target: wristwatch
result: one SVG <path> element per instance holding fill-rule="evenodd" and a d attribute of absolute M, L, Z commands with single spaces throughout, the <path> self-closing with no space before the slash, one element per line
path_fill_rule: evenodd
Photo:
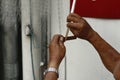
<path fill-rule="evenodd" d="M 57 69 L 53 67 L 49 67 L 46 71 L 45 69 L 44 75 L 45 75 L 49 72 L 53 72 L 57 74 L 57 78 L 58 76 L 59 78 L 58 71 Z"/>

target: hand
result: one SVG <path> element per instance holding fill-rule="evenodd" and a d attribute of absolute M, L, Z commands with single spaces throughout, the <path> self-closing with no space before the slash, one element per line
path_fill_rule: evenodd
<path fill-rule="evenodd" d="M 50 53 L 49 57 L 50 55 L 49 60 L 49 66 L 47 67 L 53 67 L 58 68 L 60 63 L 61 63 L 61 62 L 65 55 L 66 49 L 64 45 L 64 37 L 61 35 L 55 35 L 52 40 L 49 47 L 49 53 Z"/>
<path fill-rule="evenodd" d="M 87 20 L 85 20 L 81 17 L 78 15 L 74 13 L 70 13 L 72 14 L 69 14 L 67 18 L 67 23 L 68 21 L 67 27 L 70 28 L 70 29 L 74 35 L 75 36 L 79 38 L 85 39 L 88 40 L 92 35 L 92 34 L 94 31 L 86 21 Z"/>
<path fill-rule="evenodd" d="M 113 74 L 116 80 L 120 80 L 120 59 L 116 64 L 115 68 L 114 69 Z"/>

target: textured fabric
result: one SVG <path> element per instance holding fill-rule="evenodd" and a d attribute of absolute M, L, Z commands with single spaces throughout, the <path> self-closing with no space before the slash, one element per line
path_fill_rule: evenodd
<path fill-rule="evenodd" d="M 87 17 L 103 18 L 118 18 L 119 20 L 120 16 L 120 0 L 77 0 L 75 8 L 75 11 L 74 12 L 82 16 Z M 71 0 L 70 3 L 70 5 L 72 5 L 72 1 L 74 0 Z"/>

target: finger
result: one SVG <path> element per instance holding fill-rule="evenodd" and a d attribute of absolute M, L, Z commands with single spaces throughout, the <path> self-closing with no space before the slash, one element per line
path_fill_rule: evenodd
<path fill-rule="evenodd" d="M 63 36 L 61 36 L 59 41 L 59 45 L 62 47 L 64 47 L 64 42 L 65 40 Z"/>
<path fill-rule="evenodd" d="M 70 30 L 74 35 L 74 36 L 78 37 L 75 35 L 79 32 L 75 29 L 70 29 Z"/>
<path fill-rule="evenodd" d="M 60 38 L 60 42 L 64 42 L 65 40 L 65 39 L 62 35 Z"/>
<path fill-rule="evenodd" d="M 77 29 L 75 30 L 80 29 L 76 26 L 79 26 L 79 23 L 73 23 L 69 22 L 67 25 L 68 28 L 73 29 Z"/>
<path fill-rule="evenodd" d="M 75 13 L 70 13 L 69 16 L 79 18 L 77 19 L 83 18 L 81 16 Z"/>
<path fill-rule="evenodd" d="M 67 18 L 67 22 L 75 22 L 75 23 L 79 22 L 79 19 L 75 17 L 68 16 Z"/>
<path fill-rule="evenodd" d="M 60 36 L 61 35 L 58 34 L 54 35 L 54 36 L 52 40 L 52 43 L 54 43 L 58 44 L 59 42 Z"/>

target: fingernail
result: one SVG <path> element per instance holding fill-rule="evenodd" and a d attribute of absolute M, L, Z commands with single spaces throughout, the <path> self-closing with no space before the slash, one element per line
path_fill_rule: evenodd
<path fill-rule="evenodd" d="M 64 38 L 62 37 L 60 37 L 60 41 L 63 42 L 64 42 Z"/>

